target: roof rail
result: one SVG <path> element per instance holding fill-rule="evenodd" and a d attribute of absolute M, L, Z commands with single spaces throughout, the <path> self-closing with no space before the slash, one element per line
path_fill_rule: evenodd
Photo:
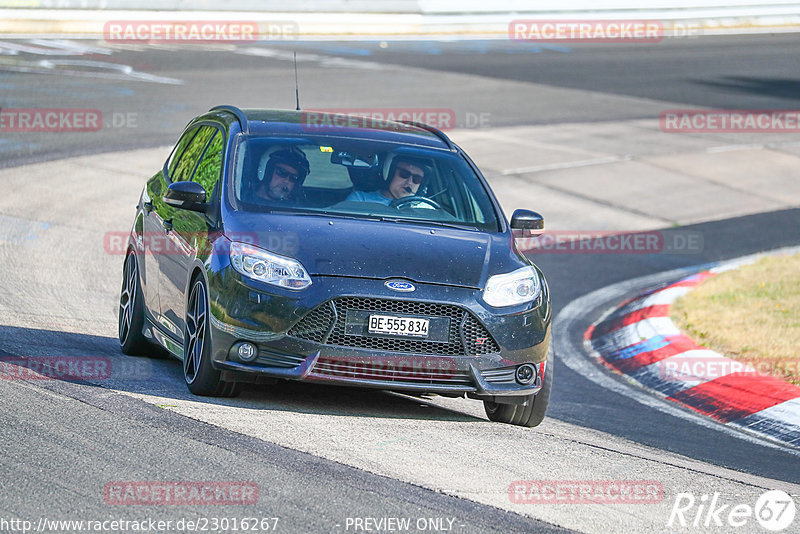
<path fill-rule="evenodd" d="M 442 140 L 447 146 L 451 150 L 455 151 L 456 149 L 455 145 L 452 142 L 442 131 L 434 127 L 421 122 L 404 120 L 401 120 L 397 122 L 417 127 L 423 129 L 432 133 Z"/>
<path fill-rule="evenodd" d="M 249 124 L 247 119 L 243 111 L 237 107 L 230 105 L 219 105 L 211 108 L 209 111 L 226 111 L 231 113 L 236 116 L 240 126 L 240 128 L 244 134 L 249 134 Z"/>

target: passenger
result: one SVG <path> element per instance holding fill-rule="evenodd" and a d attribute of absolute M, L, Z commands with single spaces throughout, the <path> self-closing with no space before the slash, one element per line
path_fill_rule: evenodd
<path fill-rule="evenodd" d="M 354 191 L 344 200 L 378 203 L 388 205 L 394 200 L 405 197 L 416 195 L 425 178 L 425 170 L 426 166 L 423 161 L 408 156 L 396 156 L 391 165 L 389 176 L 383 189 L 369 192 L 359 191 Z"/>
<path fill-rule="evenodd" d="M 309 163 L 304 153 L 298 147 L 288 147 L 263 155 L 260 167 L 264 171 L 259 173 L 258 177 L 260 181 L 256 186 L 254 193 L 257 198 L 270 201 L 295 201 L 306 177 L 310 171 Z"/>

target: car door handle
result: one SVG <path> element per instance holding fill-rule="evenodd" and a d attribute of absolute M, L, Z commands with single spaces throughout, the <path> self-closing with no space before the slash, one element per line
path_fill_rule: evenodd
<path fill-rule="evenodd" d="M 168 219 L 161 222 L 164 228 L 167 232 L 170 232 L 173 228 L 173 226 L 172 219 Z"/>
<path fill-rule="evenodd" d="M 153 211 L 153 206 L 152 202 L 148 201 L 143 203 L 143 209 L 145 210 L 146 214 L 148 214 Z"/>

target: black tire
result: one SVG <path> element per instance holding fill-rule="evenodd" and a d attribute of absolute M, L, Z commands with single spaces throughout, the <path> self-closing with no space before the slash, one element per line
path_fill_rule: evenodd
<path fill-rule="evenodd" d="M 152 350 L 152 346 L 142 333 L 144 320 L 143 300 L 138 269 L 138 265 L 135 254 L 131 252 L 126 258 L 123 270 L 122 288 L 120 294 L 120 300 L 118 318 L 118 335 L 121 351 L 128 355 L 142 355 Z"/>
<path fill-rule="evenodd" d="M 553 380 L 553 351 L 551 346 L 547 360 L 544 383 L 542 389 L 535 395 L 530 396 L 526 405 L 506 404 L 501 404 L 490 401 L 484 401 L 485 412 L 491 421 L 499 422 L 528 427 L 538 426 L 544 419 L 548 404 Z"/>
<path fill-rule="evenodd" d="M 184 333 L 184 351 L 183 368 L 185 381 L 189 390 L 196 395 L 205 396 L 232 397 L 239 394 L 239 384 L 235 382 L 225 382 L 221 380 L 221 373 L 211 365 L 208 317 L 209 312 L 206 286 L 202 278 L 198 277 L 192 283 L 186 310 L 186 317 Z"/>

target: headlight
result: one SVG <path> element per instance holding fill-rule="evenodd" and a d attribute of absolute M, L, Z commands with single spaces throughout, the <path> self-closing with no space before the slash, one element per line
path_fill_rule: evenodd
<path fill-rule="evenodd" d="M 484 291 L 483 298 L 486 303 L 495 307 L 503 307 L 521 304 L 535 300 L 539 295 L 541 288 L 539 277 L 535 269 L 531 266 L 527 266 L 509 273 L 491 276 L 488 280 Z"/>
<path fill-rule="evenodd" d="M 248 244 L 237 242 L 232 242 L 230 248 L 230 257 L 232 265 L 236 271 L 248 277 L 270 284 L 290 289 L 298 290 L 303 289 L 311 285 L 312 281 L 301 263 L 293 259 L 278 255 Z"/>

